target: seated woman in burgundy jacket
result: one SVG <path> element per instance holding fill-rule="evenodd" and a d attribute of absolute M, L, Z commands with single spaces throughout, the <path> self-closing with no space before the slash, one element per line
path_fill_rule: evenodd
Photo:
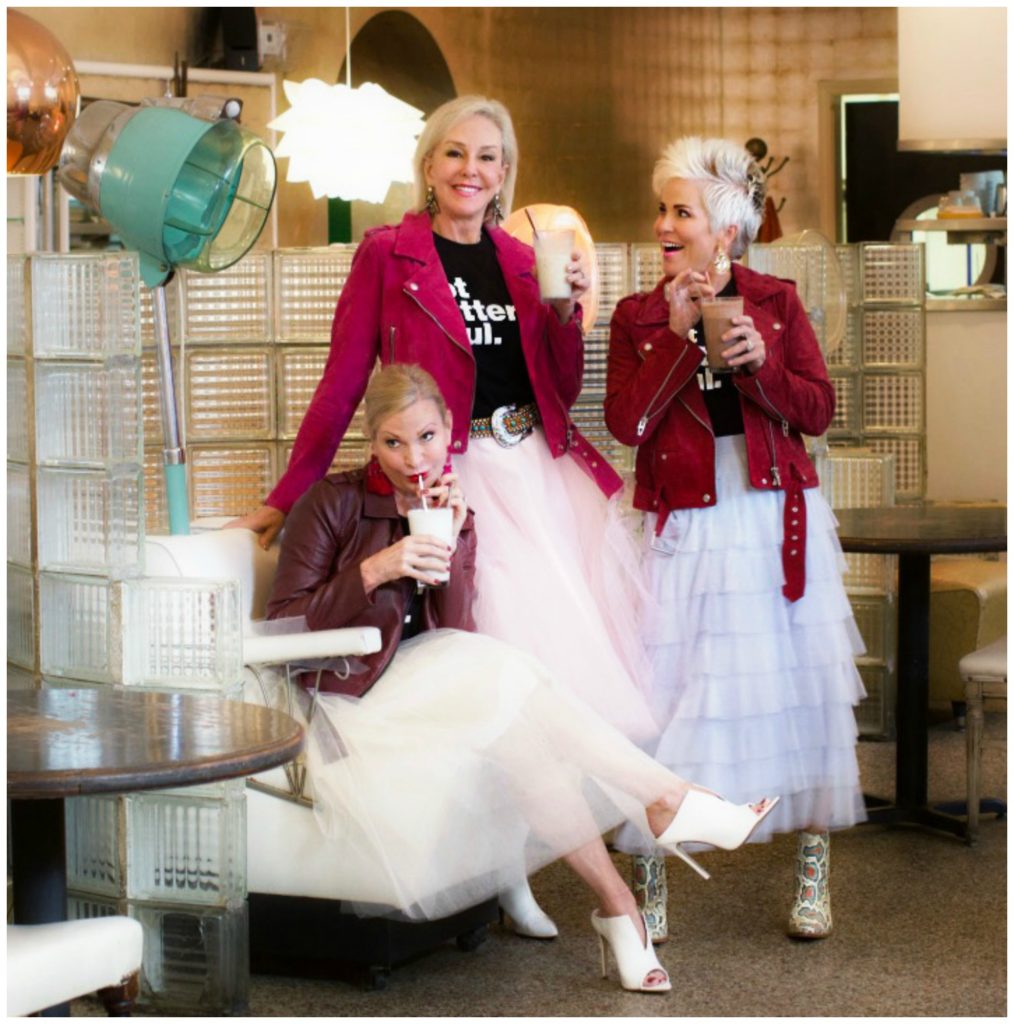
<path fill-rule="evenodd" d="M 375 624 L 383 635 L 382 649 L 328 680 L 310 725 L 307 755 L 318 820 L 341 861 L 362 884 L 357 906 L 364 914 L 392 908 L 415 918 L 437 918 L 491 897 L 552 860 L 563 856 L 598 898 L 591 925 L 616 956 L 623 988 L 657 993 L 670 990 L 630 891 L 616 872 L 600 834 L 624 820 L 635 822 L 646 836 L 682 854 L 677 843 L 698 840 L 731 849 L 743 842 L 774 804 L 734 806 L 664 770 L 554 680 L 534 658 L 498 640 L 471 632 L 476 533 L 456 477 L 445 465 L 452 418 L 432 378 L 417 366 L 392 365 L 375 375 L 366 393 L 367 419 L 375 459 L 363 470 L 333 475 L 314 485 L 291 511 L 269 606 L 270 617 L 305 616 L 311 629 Z M 432 505 L 448 505 L 453 513 L 453 542 L 408 533 L 406 515 L 423 490 Z M 449 570 L 446 587 L 433 585 Z"/>

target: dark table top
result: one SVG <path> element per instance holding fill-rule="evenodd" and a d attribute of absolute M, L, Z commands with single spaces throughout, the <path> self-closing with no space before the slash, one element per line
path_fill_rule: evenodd
<path fill-rule="evenodd" d="M 250 775 L 293 759 L 304 744 L 302 726 L 288 716 L 261 706 L 207 696 L 178 693 L 171 694 L 114 686 L 91 688 L 8 691 L 7 702 L 7 796 L 14 799 L 38 799 L 183 786 Z"/>
<path fill-rule="evenodd" d="M 880 508 L 837 510 L 835 514 L 839 522 L 838 535 L 844 550 L 849 552 L 906 554 L 911 553 L 933 554 L 996 551 L 1006 550 L 1006 507 L 923 505 L 912 504 Z"/>

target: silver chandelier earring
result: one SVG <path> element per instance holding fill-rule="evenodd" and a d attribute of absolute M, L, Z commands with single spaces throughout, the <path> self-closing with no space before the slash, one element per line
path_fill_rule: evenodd
<path fill-rule="evenodd" d="M 494 197 L 492 203 L 492 218 L 495 224 L 499 224 L 504 219 L 504 215 L 502 206 L 500 193 L 497 193 Z"/>
<path fill-rule="evenodd" d="M 435 194 L 434 187 L 431 185 L 426 188 L 425 203 L 426 209 L 431 216 L 433 216 L 437 213 L 439 209 Z"/>
<path fill-rule="evenodd" d="M 724 248 L 719 247 L 713 258 L 713 265 L 716 271 L 720 274 L 725 274 L 730 270 L 731 264 L 730 258 Z"/>

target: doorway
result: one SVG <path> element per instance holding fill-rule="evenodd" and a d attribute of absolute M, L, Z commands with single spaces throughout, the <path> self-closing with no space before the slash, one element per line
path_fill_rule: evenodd
<path fill-rule="evenodd" d="M 449 68 L 438 45 L 425 26 L 413 16 L 402 11 L 386 11 L 373 16 L 363 25 L 351 43 L 351 78 L 353 88 L 369 81 L 378 84 L 388 93 L 417 108 L 427 117 L 439 106 L 457 95 Z M 413 185 L 394 182 L 383 205 L 331 198 L 328 202 L 328 242 L 350 242 L 372 227 L 389 223 L 397 223 L 414 202 Z M 336 81 L 346 82 L 346 70 L 344 59 Z"/>

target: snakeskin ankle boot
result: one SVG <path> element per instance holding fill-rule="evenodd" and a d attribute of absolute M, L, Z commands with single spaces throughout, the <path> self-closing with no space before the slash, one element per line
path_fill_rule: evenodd
<path fill-rule="evenodd" d="M 648 936 L 654 944 L 662 944 L 668 940 L 667 914 L 667 889 L 666 858 L 662 856 L 649 856 L 633 855 L 632 860 L 632 889 L 646 923 Z"/>
<path fill-rule="evenodd" d="M 810 940 L 826 938 L 832 931 L 832 920 L 829 881 L 829 832 L 816 833 L 800 831 L 798 835 L 794 902 L 790 913 L 787 933 L 792 938 Z"/>

